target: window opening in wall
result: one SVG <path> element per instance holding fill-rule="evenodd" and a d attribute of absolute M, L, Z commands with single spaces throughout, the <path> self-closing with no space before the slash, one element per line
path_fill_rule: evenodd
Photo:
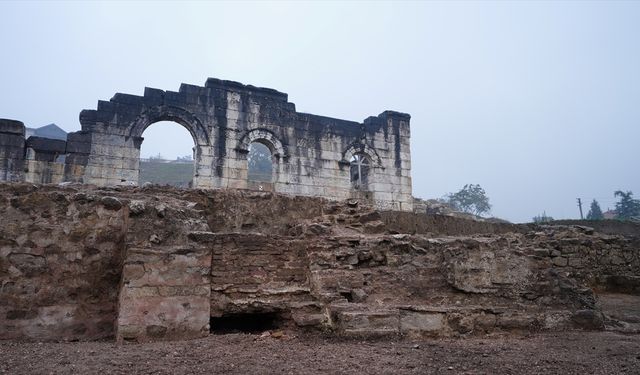
<path fill-rule="evenodd" d="M 265 145 L 259 142 L 253 142 L 249 145 L 248 164 L 248 181 L 265 182 L 272 183 L 273 164 L 272 155 L 270 149 Z"/>
<path fill-rule="evenodd" d="M 144 132 L 140 152 L 139 175 L 138 185 L 148 182 L 163 185 L 167 185 L 185 188 L 191 187 L 194 175 L 194 149 L 195 143 L 192 136 L 188 130 L 178 123 L 171 121 L 162 121 L 151 124 Z"/>
<path fill-rule="evenodd" d="M 363 154 L 355 154 L 352 158 L 350 162 L 350 168 L 351 180 L 352 186 L 356 189 L 361 190 L 365 190 L 367 189 L 369 173 L 370 169 L 370 162 L 367 156 Z"/>

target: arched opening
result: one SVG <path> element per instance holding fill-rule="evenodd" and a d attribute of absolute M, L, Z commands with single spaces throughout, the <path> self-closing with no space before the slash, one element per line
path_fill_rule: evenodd
<path fill-rule="evenodd" d="M 192 187 L 194 174 L 195 144 L 191 133 L 179 123 L 171 121 L 160 121 L 150 125 L 143 133 L 143 139 L 140 149 L 139 178 L 138 183 L 142 185 L 148 182 L 155 184 L 175 186 L 183 188 Z"/>
<path fill-rule="evenodd" d="M 247 177 L 249 182 L 257 184 L 258 189 L 265 188 L 266 184 L 271 184 L 273 181 L 273 166 L 274 166 L 272 153 L 269 147 L 258 141 L 250 143 L 247 159 L 248 163 L 248 170 Z"/>
<path fill-rule="evenodd" d="M 362 153 L 354 154 L 350 161 L 350 176 L 353 189 L 362 190 L 367 190 L 371 163 L 367 155 Z"/>

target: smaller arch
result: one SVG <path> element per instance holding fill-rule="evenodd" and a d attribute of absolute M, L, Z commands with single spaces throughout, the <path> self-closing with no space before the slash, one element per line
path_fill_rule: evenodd
<path fill-rule="evenodd" d="M 238 142 L 236 150 L 244 153 L 248 153 L 250 144 L 254 142 L 262 143 L 270 149 L 272 156 L 278 159 L 286 159 L 288 155 L 282 143 L 271 131 L 262 128 L 258 128 L 246 132 Z"/>
<path fill-rule="evenodd" d="M 181 108 L 170 106 L 157 106 L 149 108 L 140 114 L 128 130 L 128 135 L 137 138 L 141 137 L 146 128 L 155 123 L 162 121 L 172 121 L 181 125 L 187 129 L 192 136 L 196 146 L 210 146 L 210 137 L 207 129 L 195 115 Z"/>
<path fill-rule="evenodd" d="M 344 151 L 343 150 L 341 164 L 349 165 L 356 155 L 365 155 L 371 162 L 373 167 L 382 167 L 382 163 L 380 157 L 374 148 L 364 143 L 358 142 L 350 144 Z"/>
<path fill-rule="evenodd" d="M 250 143 L 247 159 L 247 181 L 250 183 L 273 183 L 275 173 L 274 166 L 274 158 L 272 154 L 271 149 L 262 142 L 257 141 Z"/>

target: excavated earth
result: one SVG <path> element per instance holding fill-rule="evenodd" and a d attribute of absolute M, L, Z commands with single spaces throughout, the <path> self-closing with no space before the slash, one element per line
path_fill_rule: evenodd
<path fill-rule="evenodd" d="M 339 373 L 640 373 L 640 229 L 634 224 L 569 222 L 562 225 L 544 226 L 481 222 L 446 216 L 376 211 L 367 202 L 355 199 L 342 202 L 240 190 L 184 190 L 154 186 L 101 188 L 83 185 L 45 186 L 0 183 L 0 372 L 9 373 L 297 373 L 316 372 Z"/>

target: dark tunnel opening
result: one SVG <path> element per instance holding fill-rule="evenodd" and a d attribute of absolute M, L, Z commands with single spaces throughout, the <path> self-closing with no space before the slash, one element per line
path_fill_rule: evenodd
<path fill-rule="evenodd" d="M 261 312 L 257 313 L 241 313 L 224 315 L 220 317 L 210 317 L 210 333 L 217 334 L 240 333 L 259 333 L 280 328 L 282 323 L 282 320 L 279 314 L 274 312 Z"/>

